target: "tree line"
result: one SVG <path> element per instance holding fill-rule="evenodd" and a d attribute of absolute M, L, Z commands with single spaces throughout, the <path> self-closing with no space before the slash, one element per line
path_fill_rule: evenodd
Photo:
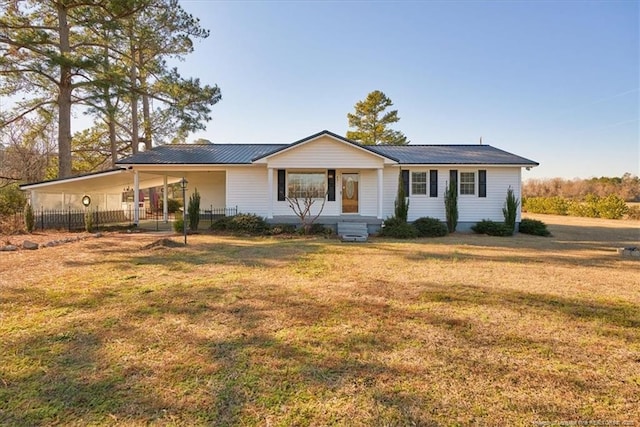
<path fill-rule="evenodd" d="M 640 178 L 630 173 L 626 173 L 621 177 L 596 177 L 585 179 L 565 179 L 561 178 L 541 179 L 532 179 L 526 180 L 523 184 L 522 193 L 524 197 L 560 197 L 573 200 L 584 200 L 589 196 L 595 196 L 603 198 L 612 195 L 616 195 L 628 202 L 636 202 L 640 201 Z"/>
<path fill-rule="evenodd" d="M 0 0 L 0 97 L 10 100 L 10 106 L 0 111 L 1 161 L 6 167 L 0 171 L 3 180 L 35 181 L 47 178 L 68 177 L 77 172 L 108 169 L 122 156 L 136 153 L 140 143 L 149 148 L 158 143 L 183 142 L 189 132 L 204 129 L 213 105 L 221 99 L 219 86 L 202 84 L 198 78 L 184 77 L 169 61 L 183 58 L 193 51 L 195 40 L 207 38 L 210 32 L 200 25 L 199 20 L 186 12 L 176 0 Z M 87 114 L 93 118 L 93 127 L 73 133 L 72 118 L 74 114 Z"/>

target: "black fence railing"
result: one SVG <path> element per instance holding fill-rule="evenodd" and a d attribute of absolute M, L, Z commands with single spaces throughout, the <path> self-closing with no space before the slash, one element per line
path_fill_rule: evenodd
<path fill-rule="evenodd" d="M 41 230 L 53 229 L 75 231 L 86 229 L 86 223 L 87 215 L 90 215 L 93 229 L 98 230 L 107 226 L 132 225 L 134 221 L 134 208 L 129 209 L 109 210 L 101 210 L 94 208 L 88 213 L 82 209 L 65 208 L 67 209 L 40 209 L 34 210 L 34 230 Z M 211 207 L 200 211 L 200 222 L 202 226 L 206 227 L 220 217 L 237 215 L 238 207 L 228 208 L 215 208 Z M 155 212 L 140 212 L 140 222 L 146 222 L 151 221 L 157 224 L 163 220 L 163 214 L 160 210 Z M 12 223 L 19 228 L 24 228 L 24 212 L 17 212 L 9 215 Z"/>

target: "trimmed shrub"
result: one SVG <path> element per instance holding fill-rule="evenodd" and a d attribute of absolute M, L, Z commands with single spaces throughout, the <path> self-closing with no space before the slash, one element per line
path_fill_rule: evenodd
<path fill-rule="evenodd" d="M 530 219 L 522 219 L 519 226 L 519 232 L 525 234 L 535 235 L 540 236 L 549 236 L 552 234 L 547 230 L 547 225 L 543 222 L 538 220 Z"/>
<path fill-rule="evenodd" d="M 84 213 L 85 232 L 89 232 L 89 233 L 93 231 L 94 223 L 94 218 L 93 211 L 90 209 L 86 209 Z"/>
<path fill-rule="evenodd" d="M 503 223 L 489 220 L 482 220 L 471 227 L 472 231 L 478 234 L 486 234 L 492 236 L 513 236 L 513 230 L 507 225 Z"/>
<path fill-rule="evenodd" d="M 256 234 L 260 234 L 265 232 L 269 227 L 265 220 L 261 217 L 254 214 L 239 214 L 232 217 L 229 223 L 229 228 L 231 231 L 243 233 Z"/>
<path fill-rule="evenodd" d="M 192 193 L 189 198 L 188 209 L 188 213 L 189 229 L 195 231 L 198 229 L 199 222 L 200 218 L 200 203 L 201 197 L 196 187 Z"/>
<path fill-rule="evenodd" d="M 409 202 L 405 193 L 404 188 L 404 182 L 402 174 L 402 170 L 400 170 L 399 175 L 398 183 L 397 196 L 394 204 L 395 210 L 395 217 L 402 221 L 406 223 L 408 215 L 409 207 Z"/>
<path fill-rule="evenodd" d="M 504 218 L 504 222 L 506 226 L 510 228 L 512 232 L 515 230 L 515 226 L 517 214 L 517 210 L 520 202 L 516 197 L 511 187 L 508 187 L 507 194 L 504 206 L 502 210 Z"/>
<path fill-rule="evenodd" d="M 457 191 L 457 187 L 454 185 L 447 185 L 445 193 L 444 201 L 445 205 L 446 221 L 449 233 L 455 232 L 457 226 L 459 213 L 458 212 L 457 198 L 458 196 Z"/>
<path fill-rule="evenodd" d="M 32 233 L 34 229 L 35 225 L 35 219 L 33 209 L 30 203 L 27 203 L 24 208 L 24 217 L 25 227 L 28 233 Z"/>
<path fill-rule="evenodd" d="M 210 226 L 210 229 L 214 231 L 222 231 L 231 230 L 231 222 L 233 218 L 232 216 L 224 216 L 213 220 Z"/>
<path fill-rule="evenodd" d="M 380 236 L 402 239 L 418 238 L 418 230 L 411 224 L 402 221 L 398 222 L 394 222 L 394 224 L 390 226 L 386 226 L 386 219 L 385 222 L 385 227 L 381 228 Z"/>
<path fill-rule="evenodd" d="M 422 217 L 417 219 L 413 222 L 413 226 L 417 229 L 419 237 L 440 237 L 448 235 L 448 229 L 446 225 L 442 222 L 436 218 L 426 217 Z"/>
<path fill-rule="evenodd" d="M 175 217 L 175 219 L 173 223 L 173 228 L 176 233 L 184 233 L 184 220 L 183 216 L 181 212 L 176 212 Z"/>

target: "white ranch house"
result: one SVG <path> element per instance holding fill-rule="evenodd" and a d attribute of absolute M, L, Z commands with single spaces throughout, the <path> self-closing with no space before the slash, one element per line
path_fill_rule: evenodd
<path fill-rule="evenodd" d="M 444 194 L 447 184 L 452 183 L 458 187 L 459 230 L 464 230 L 482 219 L 503 221 L 502 210 L 509 187 L 520 199 L 522 169 L 538 166 L 536 162 L 487 145 L 439 145 L 363 146 L 326 130 L 289 144 L 207 144 L 165 145 L 122 159 L 114 170 L 75 177 L 25 185 L 21 188 L 29 191 L 34 208 L 50 208 L 81 207 L 82 196 L 90 195 L 93 206 L 106 210 L 126 208 L 123 191 L 132 191 L 134 223 L 145 216 L 140 198 L 140 189 L 155 187 L 167 198 L 167 185 L 187 179 L 187 199 L 195 188 L 201 194 L 201 209 L 237 207 L 238 212 L 258 214 L 272 223 L 294 223 L 298 220 L 286 199 L 311 190 L 326 197 L 323 211 L 317 222 L 331 226 L 344 221 L 367 223 L 370 231 L 377 230 L 384 219 L 393 215 L 399 175 L 403 175 L 406 193 L 409 199 L 409 221 L 426 216 L 445 220 Z M 317 209 L 322 205 L 319 200 L 313 207 Z"/>

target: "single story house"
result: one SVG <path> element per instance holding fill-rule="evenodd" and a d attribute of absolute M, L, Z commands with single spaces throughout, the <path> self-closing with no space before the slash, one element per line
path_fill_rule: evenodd
<path fill-rule="evenodd" d="M 238 212 L 258 214 L 272 223 L 294 223 L 298 221 L 287 199 L 311 194 L 318 199 L 312 209 L 316 211 L 323 205 L 323 210 L 317 222 L 333 226 L 341 221 L 364 222 L 372 232 L 379 227 L 384 219 L 393 215 L 399 180 L 402 175 L 409 203 L 408 221 L 427 216 L 445 220 L 444 192 L 448 185 L 456 185 L 458 192 L 459 230 L 464 230 L 482 219 L 503 221 L 502 210 L 509 187 L 520 199 L 522 169 L 538 166 L 536 162 L 487 145 L 436 145 L 364 146 L 329 131 L 325 130 L 289 144 L 200 144 L 162 145 L 120 160 L 114 170 L 70 178 L 25 185 L 21 188 L 30 191 L 33 207 L 62 207 L 79 203 L 83 195 L 89 195 L 101 209 L 119 209 L 125 206 L 124 192 L 134 195 L 133 205 L 142 208 L 140 189 L 158 187 L 166 200 L 168 184 L 187 180 L 187 199 L 195 188 L 201 194 L 201 209 L 237 207 Z M 143 214 L 135 208 L 134 221 L 138 222 Z"/>

